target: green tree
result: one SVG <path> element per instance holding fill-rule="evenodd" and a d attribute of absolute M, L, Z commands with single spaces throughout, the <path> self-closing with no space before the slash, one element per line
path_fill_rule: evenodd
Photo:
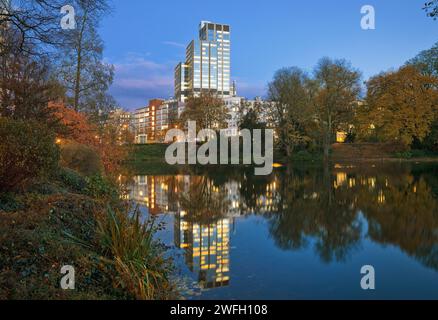
<path fill-rule="evenodd" d="M 273 81 L 268 85 L 268 97 L 273 102 L 270 109 L 270 116 L 276 127 L 280 147 L 290 159 L 293 152 L 296 147 L 305 143 L 309 140 L 306 130 L 306 126 L 311 121 L 312 117 L 311 91 L 308 85 L 310 84 L 309 77 L 300 69 L 296 67 L 284 68 L 279 70 L 275 73 Z"/>
<path fill-rule="evenodd" d="M 55 143 L 55 135 L 46 125 L 31 119 L 22 120 L 18 120 L 7 118 L 0 118 L 0 192 L 11 191 L 23 187 L 33 179 L 49 176 L 55 172 L 58 165 L 59 157 L 59 150 Z"/>
<path fill-rule="evenodd" d="M 315 69 L 315 78 L 318 88 L 314 100 L 317 119 L 322 133 L 324 152 L 324 158 L 327 160 L 329 156 L 330 150 L 336 131 L 344 128 L 353 122 L 353 108 L 356 101 L 358 101 L 361 88 L 360 84 L 361 74 L 358 70 L 352 68 L 350 64 L 345 60 L 333 60 L 329 58 L 322 58 Z"/>
<path fill-rule="evenodd" d="M 248 101 L 243 99 L 240 104 L 238 109 L 239 129 L 264 129 L 267 125 L 266 120 L 268 120 L 264 116 L 266 112 L 267 107 L 266 102 L 263 102 L 260 98 L 256 98 L 256 100 L 252 103 Z"/>
<path fill-rule="evenodd" d="M 432 124 L 429 133 L 419 147 L 422 149 L 424 149 L 435 152 L 438 152 L 438 115 L 436 115 L 436 119 L 435 120 Z"/>
<path fill-rule="evenodd" d="M 189 97 L 186 103 L 185 109 L 182 113 L 179 122 L 182 127 L 186 126 L 188 121 L 196 121 L 197 125 L 197 130 L 208 129 L 221 129 L 227 127 L 227 121 L 230 117 L 230 116 L 226 107 L 221 99 L 211 94 L 203 94 L 198 97 Z"/>
<path fill-rule="evenodd" d="M 265 129 L 266 127 L 266 123 L 261 122 L 256 111 L 253 109 L 249 109 L 240 119 L 239 128 L 242 129 L 247 129 L 251 130 L 258 129 Z"/>

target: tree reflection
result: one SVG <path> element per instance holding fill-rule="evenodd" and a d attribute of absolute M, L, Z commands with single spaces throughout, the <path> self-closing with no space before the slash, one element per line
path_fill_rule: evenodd
<path fill-rule="evenodd" d="M 188 186 L 183 186 L 184 182 L 180 182 L 180 186 L 179 190 L 183 190 L 177 196 L 181 209 L 187 212 L 186 221 L 204 224 L 208 224 L 213 223 L 226 216 L 230 203 L 228 199 L 225 190 L 214 184 L 213 180 L 205 176 L 191 176 Z"/>
<path fill-rule="evenodd" d="M 427 182 L 431 180 L 426 173 L 413 175 L 405 167 L 387 171 L 383 167 L 369 171 L 356 168 L 344 171 L 336 170 L 329 173 L 316 170 L 303 176 L 293 172 L 281 178 L 280 194 L 281 198 L 278 211 L 269 215 L 269 229 L 276 243 L 282 249 L 300 250 L 312 245 L 322 260 L 326 262 L 335 261 L 345 261 L 354 250 L 360 247 L 361 240 L 366 236 L 383 245 L 395 245 L 427 266 L 438 269 L 438 204 L 436 196 Z M 364 221 L 368 221 L 368 230 L 364 230 Z"/>
<path fill-rule="evenodd" d="M 303 175 L 291 173 L 282 177 L 280 191 L 282 200 L 278 212 L 269 216 L 270 231 L 274 238 L 276 243 L 280 248 L 296 250 L 306 248 L 311 244 L 322 260 L 326 262 L 346 260 L 350 252 L 360 244 L 362 226 L 355 211 L 351 204 L 354 200 L 351 194 L 340 194 L 337 190 L 333 190 L 330 174 L 325 171 L 315 169 Z"/>
<path fill-rule="evenodd" d="M 161 208 L 165 207 L 174 212 L 184 213 L 182 219 L 190 225 L 211 226 L 227 218 L 232 226 L 235 218 L 247 215 L 261 215 L 267 220 L 270 234 L 278 247 L 284 250 L 296 250 L 313 249 L 323 262 L 344 262 L 355 252 L 361 248 L 363 239 L 370 239 L 378 244 L 396 246 L 425 265 L 438 270 L 438 166 L 400 165 L 391 163 L 387 166 L 381 165 L 363 164 L 357 167 L 337 165 L 330 167 L 293 167 L 278 171 L 267 177 L 255 177 L 252 170 L 243 169 L 202 172 L 191 172 L 187 175 L 169 176 L 165 179 L 158 177 L 149 177 L 143 180 L 148 182 L 144 187 L 133 188 L 139 193 L 131 198 L 145 199 L 147 204 Z"/>

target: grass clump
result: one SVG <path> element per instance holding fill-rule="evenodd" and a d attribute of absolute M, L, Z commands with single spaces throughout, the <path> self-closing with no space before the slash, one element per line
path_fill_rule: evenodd
<path fill-rule="evenodd" d="M 99 219 L 97 228 L 98 232 L 100 248 L 102 253 L 113 266 L 117 274 L 115 278 L 115 287 L 124 289 L 131 294 L 133 298 L 142 300 L 163 299 L 170 299 L 174 293 L 174 289 L 169 280 L 169 275 L 172 269 L 172 264 L 170 260 L 164 257 L 165 249 L 161 243 L 154 239 L 154 234 L 164 226 L 157 224 L 154 217 L 144 222 L 141 219 L 141 214 L 138 207 L 131 213 L 122 212 L 108 207 L 104 216 Z"/>

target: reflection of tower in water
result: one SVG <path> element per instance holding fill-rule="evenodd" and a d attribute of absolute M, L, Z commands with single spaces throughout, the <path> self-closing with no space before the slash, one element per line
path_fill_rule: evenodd
<path fill-rule="evenodd" d="M 225 286 L 229 284 L 229 251 L 230 229 L 230 219 L 226 218 L 220 219 L 216 222 L 208 224 L 204 224 L 192 222 L 187 219 L 187 213 L 184 211 L 179 211 L 175 218 L 175 245 L 185 251 L 185 258 L 188 268 L 199 276 L 198 280 L 201 286 L 205 288 L 211 288 Z"/>

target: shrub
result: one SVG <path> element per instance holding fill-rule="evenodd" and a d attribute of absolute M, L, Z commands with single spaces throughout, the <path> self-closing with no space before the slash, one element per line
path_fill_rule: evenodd
<path fill-rule="evenodd" d="M 55 134 L 44 125 L 31 120 L 15 120 L 7 118 L 0 118 L 0 191 L 9 191 L 23 186 L 30 180 L 54 173 L 57 167 L 59 159 L 59 149 L 55 143 Z"/>
<path fill-rule="evenodd" d="M 100 174 L 102 170 L 102 165 L 101 160 L 97 152 L 92 148 L 85 145 L 81 144 L 71 141 L 65 141 L 61 143 L 61 165 L 68 168 L 76 171 L 86 176 L 90 176 Z"/>
<path fill-rule="evenodd" d="M 80 192 L 84 190 L 86 188 L 87 184 L 86 179 L 74 170 L 67 168 L 60 168 L 58 175 L 59 180 L 67 187 L 72 190 Z"/>
<path fill-rule="evenodd" d="M 404 151 L 402 152 L 397 152 L 394 154 L 396 158 L 406 159 L 410 159 L 414 156 L 413 155 L 411 151 Z"/>
<path fill-rule="evenodd" d="M 91 197 L 100 199 L 105 198 L 114 199 L 118 199 L 118 195 L 119 195 L 117 187 L 107 179 L 99 174 L 86 178 L 87 187 L 86 185 L 85 193 Z"/>
<path fill-rule="evenodd" d="M 316 160 L 321 159 L 321 154 L 315 153 L 310 153 L 309 151 L 305 150 L 301 150 L 292 155 L 292 159 L 295 161 L 312 161 Z"/>
<path fill-rule="evenodd" d="M 23 209 L 24 207 L 23 203 L 22 203 L 18 200 L 14 194 L 8 193 L 0 193 L 0 211 L 11 212 L 12 212 Z"/>

